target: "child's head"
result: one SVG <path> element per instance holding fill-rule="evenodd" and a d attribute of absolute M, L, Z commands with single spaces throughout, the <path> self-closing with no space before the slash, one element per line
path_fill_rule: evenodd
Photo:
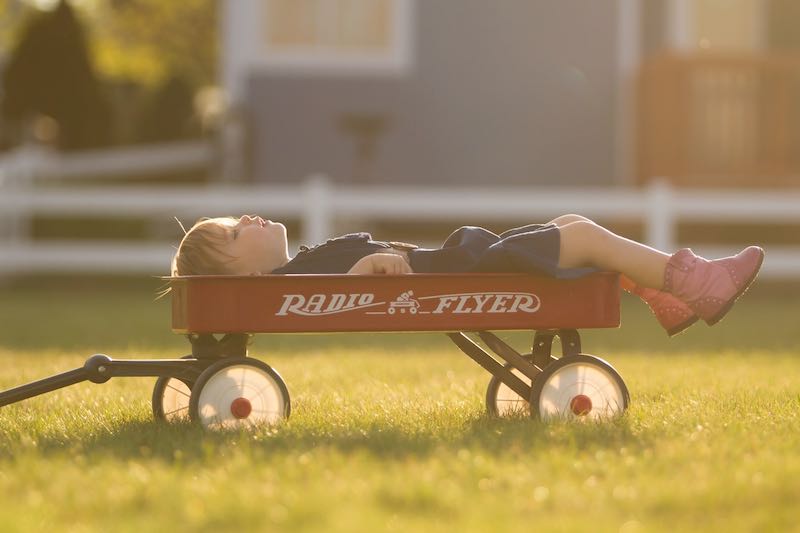
<path fill-rule="evenodd" d="M 179 246 L 172 263 L 172 275 L 225 274 L 244 275 L 268 273 L 289 261 L 286 229 L 282 224 L 269 221 L 257 216 L 244 215 L 238 218 L 212 218 L 199 221 L 186 233 Z"/>

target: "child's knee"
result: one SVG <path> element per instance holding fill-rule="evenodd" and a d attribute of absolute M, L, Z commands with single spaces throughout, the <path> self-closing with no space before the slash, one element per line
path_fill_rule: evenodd
<path fill-rule="evenodd" d="M 595 225 L 596 223 L 590 219 L 581 215 L 575 214 L 570 214 L 565 216 L 569 217 L 575 221 L 586 222 Z"/>
<path fill-rule="evenodd" d="M 593 237 L 603 232 L 599 231 L 599 226 L 590 220 L 586 219 L 581 219 L 571 223 L 571 225 L 579 229 L 582 233 Z"/>
<path fill-rule="evenodd" d="M 577 220 L 559 228 L 561 232 L 567 231 L 572 234 L 574 239 L 578 242 L 589 252 L 590 252 L 598 247 L 602 248 L 606 245 L 605 240 L 607 233 L 599 226 L 589 220 Z"/>
<path fill-rule="evenodd" d="M 591 220 L 581 215 L 575 214 L 566 214 L 556 218 L 552 222 L 559 226 L 576 222 L 585 222 L 594 223 Z"/>
<path fill-rule="evenodd" d="M 567 268 L 589 265 L 603 245 L 600 227 L 587 220 L 576 220 L 572 222 L 559 227 L 560 237 L 560 255 L 559 266 Z"/>

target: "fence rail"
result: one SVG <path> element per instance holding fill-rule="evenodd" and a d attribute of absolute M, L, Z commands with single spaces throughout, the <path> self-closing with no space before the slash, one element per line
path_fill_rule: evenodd
<path fill-rule="evenodd" d="M 34 179 L 50 179 L 67 180 L 77 178 L 101 177 L 105 180 L 119 178 L 144 177 L 173 171 L 196 170 L 207 170 L 217 161 L 216 150 L 210 141 L 201 140 L 94 150 L 64 154 L 48 147 L 34 144 L 24 145 L 5 155 L 0 156 L 0 187 L 28 187 Z"/>
<path fill-rule="evenodd" d="M 663 180 L 643 189 L 585 188 L 457 188 L 352 187 L 335 184 L 323 176 L 311 176 L 300 185 L 172 187 L 136 186 L 89 188 L 0 188 L 0 224 L 17 231 L 0 238 L 0 273 L 43 272 L 166 273 L 173 250 L 172 243 L 127 244 L 116 242 L 42 242 L 29 239 L 24 222 L 39 214 L 54 215 L 158 218 L 213 216 L 255 211 L 275 218 L 300 220 L 304 244 L 323 241 L 341 217 L 388 221 L 450 221 L 457 225 L 481 220 L 526 223 L 545 220 L 572 211 L 592 218 L 642 222 L 647 243 L 665 251 L 693 244 L 676 242 L 676 229 L 679 222 L 760 223 L 800 223 L 800 191 L 713 191 L 673 189 Z M 793 246 L 767 246 L 767 257 L 763 272 L 764 277 L 800 279 L 800 240 Z M 734 248 L 691 246 L 703 253 L 719 257 L 734 252 Z"/>

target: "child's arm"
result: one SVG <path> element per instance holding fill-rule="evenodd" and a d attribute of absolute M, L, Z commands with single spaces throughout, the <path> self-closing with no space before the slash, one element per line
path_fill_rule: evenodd
<path fill-rule="evenodd" d="M 364 257 L 354 264 L 352 268 L 348 271 L 348 274 L 403 274 L 414 273 L 407 261 L 400 255 L 388 253 L 376 253 Z"/>

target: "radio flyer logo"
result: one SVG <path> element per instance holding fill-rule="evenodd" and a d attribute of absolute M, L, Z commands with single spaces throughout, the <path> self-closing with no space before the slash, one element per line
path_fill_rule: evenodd
<path fill-rule="evenodd" d="M 386 312 L 391 315 L 397 312 L 404 313 L 407 311 L 411 314 L 416 314 L 421 306 L 418 300 L 413 298 L 413 291 L 409 290 L 409 291 L 404 292 L 394 301 L 389 303 L 388 308 Z"/>
<path fill-rule="evenodd" d="M 541 300 L 536 294 L 524 292 L 478 292 L 443 294 L 415 297 L 414 292 L 409 289 L 390 302 L 376 301 L 374 293 L 351 293 L 315 294 L 308 296 L 300 294 L 284 294 L 282 304 L 275 316 L 286 316 L 290 314 L 305 316 L 323 316 L 358 311 L 371 315 L 424 314 L 441 315 L 445 314 L 516 313 L 537 313 L 541 307 Z"/>

